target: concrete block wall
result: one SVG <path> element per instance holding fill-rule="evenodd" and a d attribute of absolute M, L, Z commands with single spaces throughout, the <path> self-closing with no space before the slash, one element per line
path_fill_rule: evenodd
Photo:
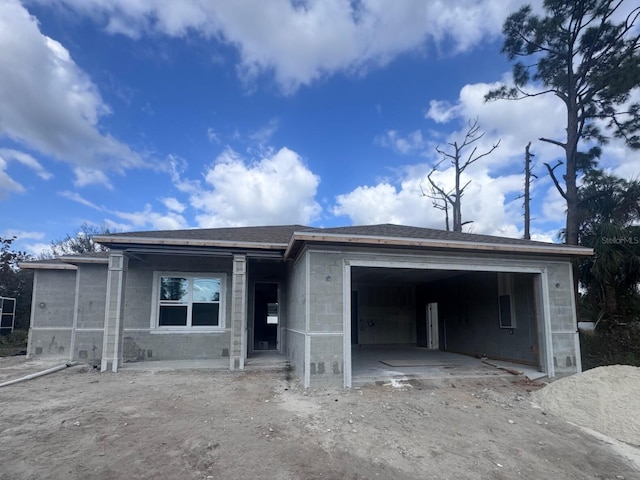
<path fill-rule="evenodd" d="M 551 322 L 551 333 L 553 349 L 553 360 L 556 375 L 561 376 L 575 373 L 581 369 L 580 351 L 576 349 L 578 335 L 577 330 L 577 321 L 574 306 L 571 264 L 552 264 L 547 267 L 548 283 L 548 293 Z"/>
<path fill-rule="evenodd" d="M 244 342 L 246 342 L 246 333 L 245 328 L 247 320 L 247 290 L 248 286 L 247 277 L 247 267 L 246 256 L 242 255 L 234 255 L 231 283 L 230 324 L 230 370 L 240 370 L 244 369 L 244 362 L 246 351 L 243 347 Z"/>
<path fill-rule="evenodd" d="M 28 354 L 29 358 L 53 357 L 67 360 L 69 356 L 69 352 L 71 343 L 71 336 L 72 328 L 66 329 L 31 329 L 29 333 L 28 344 Z"/>
<path fill-rule="evenodd" d="M 29 357 L 53 357 L 68 358 L 71 342 L 71 331 L 73 326 L 76 282 L 76 270 L 35 270 L 34 287 L 32 301 L 32 314 L 27 351 Z"/>
<path fill-rule="evenodd" d="M 310 261 L 309 276 L 310 285 L 309 290 L 310 297 L 309 302 L 310 307 L 309 332 L 343 332 L 344 327 L 343 308 L 344 263 L 342 255 L 330 253 L 309 252 Z"/>
<path fill-rule="evenodd" d="M 397 285 L 375 284 L 358 285 L 354 284 L 351 289 L 358 291 L 358 344 L 403 344 L 416 343 L 416 323 L 414 289 L 412 285 Z"/>
<path fill-rule="evenodd" d="M 306 314 L 307 304 L 307 279 L 306 275 L 308 262 L 305 254 L 295 262 L 290 262 L 287 267 L 287 271 L 288 281 L 285 286 L 286 294 L 285 298 L 287 315 L 286 318 L 285 341 L 285 352 L 290 361 L 296 375 L 303 381 L 306 373 L 305 364 L 307 328 L 307 318 Z"/>
<path fill-rule="evenodd" d="M 123 354 L 124 362 L 164 360 L 229 358 L 231 314 L 231 289 L 232 261 L 231 257 L 198 257 L 186 256 L 148 255 L 143 262 L 130 260 L 127 275 L 125 298 L 125 320 Z M 206 273 L 221 273 L 226 275 L 226 288 L 224 302 L 225 328 L 215 332 L 204 332 L 196 331 L 190 332 L 160 333 L 157 329 L 151 328 L 155 306 L 152 301 L 154 284 L 153 285 L 155 271 L 167 272 Z"/>
<path fill-rule="evenodd" d="M 94 330 L 90 331 L 84 330 L 78 331 L 77 329 L 75 336 L 73 359 L 76 361 L 93 365 L 99 365 L 102 358 L 103 338 L 103 331 Z"/>
<path fill-rule="evenodd" d="M 310 343 L 309 386 L 313 388 L 323 387 L 340 388 L 344 386 L 344 378 L 343 339 L 343 335 L 312 335 L 310 337 Z"/>
<path fill-rule="evenodd" d="M 310 339 L 308 343 L 310 350 L 308 354 L 309 364 L 309 386 L 314 387 L 321 386 L 340 387 L 344 386 L 344 361 L 343 357 L 344 343 L 344 258 L 342 254 L 318 252 L 309 252 L 309 280 L 310 284 L 309 315 L 309 333 Z"/>
<path fill-rule="evenodd" d="M 225 325 L 230 326 L 231 288 L 232 261 L 231 257 L 203 257 L 159 255 L 148 255 L 143 262 L 130 259 L 125 296 L 125 330 L 138 329 L 149 329 L 151 324 L 151 315 L 155 308 L 152 304 L 154 272 L 159 271 L 163 272 L 212 273 L 222 273 L 227 275 L 225 305 L 226 309 Z"/>
<path fill-rule="evenodd" d="M 286 330 L 285 353 L 299 381 L 304 384 L 305 382 L 305 363 L 306 341 L 307 335 L 300 332 L 290 330 Z"/>
<path fill-rule="evenodd" d="M 125 362 L 151 361 L 158 360 L 190 360 L 229 358 L 230 332 L 226 330 L 221 332 L 200 332 L 195 334 L 189 333 L 154 334 L 149 332 L 139 331 L 125 331 L 124 336 L 123 356 Z"/>
<path fill-rule="evenodd" d="M 529 274 L 514 274 L 514 288 L 511 299 L 516 313 L 516 327 L 511 329 L 507 328 L 500 328 L 499 315 L 497 274 L 493 272 L 469 272 L 458 276 L 426 284 L 423 288 L 437 292 L 431 301 L 438 302 L 439 321 L 444 334 L 440 336 L 440 347 L 449 351 L 474 355 L 486 355 L 490 357 L 525 362 L 538 366 L 538 338 L 533 300 L 533 276 Z"/>

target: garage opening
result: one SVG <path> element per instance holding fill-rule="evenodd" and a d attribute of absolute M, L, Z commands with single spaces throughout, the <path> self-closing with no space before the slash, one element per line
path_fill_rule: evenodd
<path fill-rule="evenodd" d="M 399 374 L 419 376 L 437 369 L 453 369 L 470 368 L 479 358 L 518 363 L 540 370 L 541 321 L 541 305 L 536 292 L 536 283 L 540 275 L 532 273 L 363 267 L 355 267 L 351 268 L 351 343 L 352 377 L 386 375 L 395 371 Z"/>

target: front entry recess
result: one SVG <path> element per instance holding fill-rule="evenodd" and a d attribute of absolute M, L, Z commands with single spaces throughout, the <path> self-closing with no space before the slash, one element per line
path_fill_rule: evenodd
<path fill-rule="evenodd" d="M 277 349 L 278 343 L 278 329 L 280 320 L 279 315 L 278 290 L 278 284 L 274 283 L 255 283 L 254 318 L 254 350 L 273 350 Z"/>

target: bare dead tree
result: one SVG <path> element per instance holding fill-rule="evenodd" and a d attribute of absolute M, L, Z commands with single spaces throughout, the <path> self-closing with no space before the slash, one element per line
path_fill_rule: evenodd
<path fill-rule="evenodd" d="M 461 176 L 468 166 L 492 153 L 500 145 L 500 139 L 483 153 L 479 153 L 476 143 L 482 139 L 485 133 L 480 131 L 477 117 L 474 121 L 469 121 L 469 127 L 461 143 L 457 141 L 448 143 L 450 150 L 446 151 L 438 145 L 435 150 L 443 157 L 431 170 L 427 177 L 434 195 L 439 197 L 447 205 L 445 213 L 448 217 L 448 206 L 452 208 L 453 226 L 453 231 L 462 233 L 462 226 L 471 222 L 462 222 L 461 207 L 461 200 L 465 190 L 471 182 L 471 179 L 461 186 Z M 446 160 L 454 167 L 455 181 L 454 188 L 448 191 L 431 177 Z"/>
<path fill-rule="evenodd" d="M 430 184 L 430 192 L 425 192 L 421 180 L 420 187 L 422 192 L 422 196 L 428 198 L 432 200 L 432 206 L 439 210 L 444 211 L 445 215 L 445 221 L 446 231 L 450 231 L 449 210 L 449 203 L 445 194 L 439 192 Z M 448 192 L 449 195 L 453 192 Z"/>
<path fill-rule="evenodd" d="M 532 173 L 532 169 L 531 158 L 535 156 L 534 154 L 530 153 L 531 142 L 529 142 L 525 149 L 525 167 L 524 171 L 525 175 L 524 190 L 524 194 L 520 197 L 524 199 L 523 203 L 524 211 L 524 239 L 530 240 L 530 223 L 531 219 L 530 214 L 530 203 L 531 199 L 530 194 L 530 187 L 533 180 L 531 179 L 538 177 Z"/>

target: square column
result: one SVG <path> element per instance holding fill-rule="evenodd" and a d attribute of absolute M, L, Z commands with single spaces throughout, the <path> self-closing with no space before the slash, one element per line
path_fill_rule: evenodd
<path fill-rule="evenodd" d="M 124 256 L 123 252 L 114 251 L 110 254 L 107 279 L 106 301 L 103 346 L 101 364 L 101 371 L 103 372 L 109 369 L 116 373 L 123 360 L 124 301 L 126 281 L 126 275 L 128 267 L 128 258 Z"/>
<path fill-rule="evenodd" d="M 231 285 L 232 292 L 231 307 L 231 335 L 229 355 L 230 359 L 230 370 L 244 370 L 244 365 L 246 353 L 247 308 L 247 268 L 246 255 L 234 255 Z"/>

